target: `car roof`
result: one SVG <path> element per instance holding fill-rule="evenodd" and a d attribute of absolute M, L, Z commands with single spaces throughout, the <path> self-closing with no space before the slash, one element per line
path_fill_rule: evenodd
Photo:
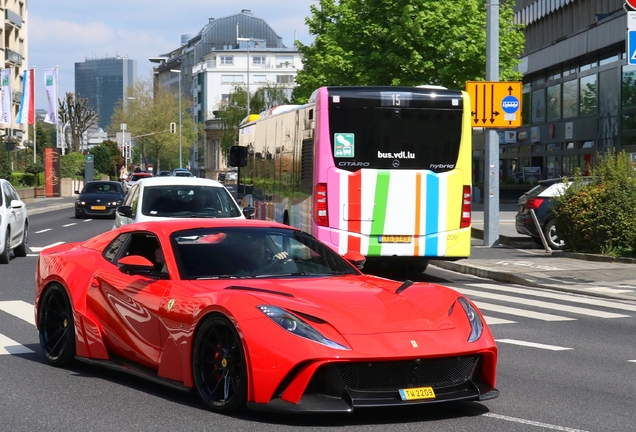
<path fill-rule="evenodd" d="M 159 176 L 157 177 L 145 178 L 138 181 L 138 184 L 142 187 L 173 185 L 186 185 L 201 186 L 224 187 L 224 185 L 216 180 L 194 177 L 169 177 Z"/>
<path fill-rule="evenodd" d="M 265 229 L 269 228 L 284 229 L 290 229 L 296 231 L 300 231 L 298 228 L 272 221 L 247 219 L 228 218 L 180 219 L 167 219 L 157 221 L 137 222 L 133 224 L 128 224 L 121 227 L 122 232 L 141 231 L 151 231 L 168 235 L 175 231 L 202 228 L 230 228 L 234 227 L 241 228 L 254 228 Z"/>

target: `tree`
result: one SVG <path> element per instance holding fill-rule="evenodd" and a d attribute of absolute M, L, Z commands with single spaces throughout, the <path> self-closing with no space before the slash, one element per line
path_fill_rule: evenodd
<path fill-rule="evenodd" d="M 0 142 L 0 178 L 6 179 L 10 181 L 12 176 L 12 173 L 9 154 L 6 149 L 6 146 L 4 142 Z"/>
<path fill-rule="evenodd" d="M 230 147 L 238 142 L 238 131 L 240 124 L 247 116 L 247 91 L 245 86 L 241 85 L 235 85 L 230 93 L 227 100 L 220 103 L 218 111 L 214 115 L 222 120 L 223 128 L 224 132 L 220 139 L 222 151 L 225 155 Z M 288 96 L 288 87 L 278 84 L 272 83 L 268 83 L 258 88 L 250 99 L 250 111 L 259 113 L 274 107 L 290 103 Z"/>
<path fill-rule="evenodd" d="M 67 92 L 65 99 L 59 101 L 59 117 L 63 125 L 69 124 L 68 131 L 71 137 L 72 146 L 71 151 L 79 151 L 82 144 L 82 137 L 85 132 L 98 121 L 98 114 L 90 104 L 87 99 L 79 95 Z"/>
<path fill-rule="evenodd" d="M 112 133 L 119 131 L 122 123 L 127 124 L 127 131 L 131 134 L 138 157 L 144 161 L 154 163 L 155 172 L 159 171 L 162 164 L 172 167 L 178 167 L 179 136 L 178 131 L 179 112 L 178 95 L 162 87 L 155 88 L 150 80 L 141 80 L 126 91 L 126 103 L 115 107 L 114 113 L 108 130 Z M 188 98 L 182 98 L 182 154 L 187 155 L 191 144 L 196 138 L 194 130 L 194 121 L 187 111 L 192 105 Z M 177 122 L 177 134 L 170 134 L 170 122 Z"/>
<path fill-rule="evenodd" d="M 394 0 L 320 0 L 320 9 L 311 5 L 311 16 L 306 19 L 311 33 L 317 36 L 311 45 L 297 44 L 303 55 L 303 69 L 298 71 L 293 97 L 294 101 L 304 103 L 316 88 L 326 85 L 406 85 L 436 84 L 452 88 L 465 88 L 465 81 L 480 80 L 485 77 L 486 51 L 486 0 Z M 523 50 L 524 41 L 523 26 L 513 23 L 513 1 L 500 3 L 500 40 L 499 63 L 501 80 L 520 80 L 521 74 L 513 70 Z"/>
<path fill-rule="evenodd" d="M 118 178 L 118 169 L 123 163 L 123 159 L 119 150 L 117 143 L 113 141 L 107 140 L 96 146 L 90 149 L 90 154 L 94 155 L 94 167 L 97 172 L 108 175 L 112 178 Z"/>

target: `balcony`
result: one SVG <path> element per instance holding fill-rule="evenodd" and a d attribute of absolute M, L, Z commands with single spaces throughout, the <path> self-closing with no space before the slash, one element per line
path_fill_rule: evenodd
<path fill-rule="evenodd" d="M 7 48 L 5 48 L 5 61 L 11 63 L 15 65 L 20 66 L 22 65 L 22 55 L 14 51 Z"/>
<path fill-rule="evenodd" d="M 5 21 L 17 28 L 20 29 L 22 26 L 23 20 L 22 22 L 22 17 L 18 14 L 8 9 L 5 9 Z"/>

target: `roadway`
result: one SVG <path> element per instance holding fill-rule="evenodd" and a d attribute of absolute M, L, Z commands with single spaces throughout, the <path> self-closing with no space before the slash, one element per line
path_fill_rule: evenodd
<path fill-rule="evenodd" d="M 497 399 L 483 403 L 471 402 L 416 408 L 361 411 L 348 416 L 283 416 L 249 412 L 239 416 L 220 416 L 207 411 L 195 395 L 180 392 L 130 376 L 84 365 L 61 369 L 46 365 L 39 348 L 38 335 L 29 316 L 32 311 L 35 266 L 38 250 L 52 244 L 85 239 L 111 228 L 113 220 L 74 220 L 71 208 L 31 216 L 30 243 L 33 253 L 25 258 L 13 258 L 8 266 L 1 266 L 0 313 L 0 422 L 3 430 L 19 431 L 48 430 L 70 431 L 251 430 L 280 432 L 306 430 L 343 430 L 394 432 L 420 430 L 429 432 L 478 430 L 497 431 L 633 431 L 633 411 L 636 404 L 636 380 L 630 378 L 636 371 L 636 351 L 632 340 L 636 330 L 636 303 L 504 284 L 430 266 L 425 274 L 409 275 L 410 279 L 447 285 L 469 296 L 482 310 L 500 349 L 497 386 L 502 394 Z"/>

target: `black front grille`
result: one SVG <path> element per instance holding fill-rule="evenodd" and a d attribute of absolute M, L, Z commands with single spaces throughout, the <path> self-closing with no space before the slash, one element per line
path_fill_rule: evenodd
<path fill-rule="evenodd" d="M 431 386 L 435 388 L 447 387 L 463 383 L 469 380 L 479 360 L 479 356 L 468 356 L 464 357 L 458 357 L 385 362 L 346 363 L 336 365 L 341 378 L 347 388 L 357 391 L 374 391 L 391 390 L 424 386 Z"/>

